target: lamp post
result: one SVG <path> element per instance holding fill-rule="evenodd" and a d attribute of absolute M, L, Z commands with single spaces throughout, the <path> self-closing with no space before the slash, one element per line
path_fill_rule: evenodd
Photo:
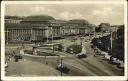
<path fill-rule="evenodd" d="M 49 34 L 48 29 L 48 25 L 47 28 L 47 44 L 48 42 L 48 38 Z"/>
<path fill-rule="evenodd" d="M 52 49 L 54 54 L 54 46 L 53 41 L 54 43 L 53 38 L 53 28 L 51 26 L 52 36 Z"/>
<path fill-rule="evenodd" d="M 62 67 L 62 57 L 61 59 L 61 68 L 62 69 L 63 65 Z M 61 69 L 61 76 L 63 75 L 62 71 Z"/>
<path fill-rule="evenodd" d="M 6 44 L 8 44 L 8 36 L 9 38 L 8 34 L 9 36 L 9 31 L 8 30 L 4 32 L 7 33 L 6 36 L 6 42 L 7 40 Z"/>
<path fill-rule="evenodd" d="M 84 44 L 83 43 L 83 39 L 84 38 L 80 37 L 80 43 L 81 41 L 80 45 Z"/>

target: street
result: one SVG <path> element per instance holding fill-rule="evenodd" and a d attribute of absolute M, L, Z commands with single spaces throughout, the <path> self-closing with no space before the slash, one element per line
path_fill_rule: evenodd
<path fill-rule="evenodd" d="M 90 45 L 90 42 L 84 42 L 86 40 L 83 40 L 83 45 L 84 45 L 87 54 L 87 58 L 83 58 L 81 59 L 77 58 L 74 54 L 70 54 L 65 52 L 61 52 L 55 51 L 54 53 L 61 56 L 60 57 L 64 60 L 62 60 L 62 64 L 70 69 L 69 73 L 63 73 L 63 76 L 122 76 L 124 75 L 122 70 L 116 67 L 116 65 L 109 64 L 107 61 L 103 60 L 102 61 L 102 57 L 94 57 L 94 52 Z M 14 62 L 13 60 L 9 61 L 8 66 L 8 68 L 6 68 L 6 76 L 60 76 L 60 71 L 59 71 L 55 69 L 58 65 L 58 58 L 48 58 L 38 57 L 34 57 L 23 55 L 23 59 L 19 60 L 19 62 Z M 77 43 L 77 44 L 80 43 L 80 40 L 75 41 L 77 42 L 72 42 L 68 40 L 59 40 L 60 41 L 59 42 L 63 42 L 65 46 L 70 44 Z M 40 51 L 43 51 L 43 49 L 41 50 L 40 48 Z M 68 41 L 69 42 L 64 42 L 64 41 Z M 58 42 L 58 40 L 57 41 L 55 42 Z"/>

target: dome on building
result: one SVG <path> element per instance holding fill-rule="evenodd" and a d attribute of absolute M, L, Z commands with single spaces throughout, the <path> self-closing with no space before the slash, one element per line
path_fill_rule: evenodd
<path fill-rule="evenodd" d="M 44 21 L 55 20 L 53 17 L 45 15 L 37 15 L 33 16 L 29 16 L 24 19 L 24 21 Z"/>

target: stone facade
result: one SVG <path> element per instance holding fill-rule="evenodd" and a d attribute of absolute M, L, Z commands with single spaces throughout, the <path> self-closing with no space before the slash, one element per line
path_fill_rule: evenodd
<path fill-rule="evenodd" d="M 76 23 L 67 23 L 67 21 L 53 20 L 51 21 L 36 21 L 37 23 L 34 22 L 34 23 L 30 21 L 24 22 L 26 21 L 23 21 L 19 23 L 11 23 L 9 22 L 5 23 L 5 34 L 6 42 L 18 42 L 16 41 L 22 42 L 20 41 L 24 42 L 39 41 L 45 41 L 47 39 L 51 39 L 52 37 L 55 38 L 61 38 L 63 36 L 78 35 L 83 35 L 87 34 L 91 32 L 90 30 L 92 30 L 90 26 L 88 24 Z M 41 23 L 38 23 L 39 22 Z"/>

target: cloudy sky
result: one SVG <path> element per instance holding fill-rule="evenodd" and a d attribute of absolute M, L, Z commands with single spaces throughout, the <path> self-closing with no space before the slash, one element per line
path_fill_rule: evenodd
<path fill-rule="evenodd" d="M 90 22 L 90 23 L 98 25 L 99 24 L 102 22 L 107 23 L 114 24 L 112 25 L 117 24 L 123 24 L 123 19 L 124 21 L 123 17 L 124 12 L 123 14 L 124 11 L 123 4 L 114 4 L 111 3 L 107 4 L 37 4 L 39 5 L 35 4 L 6 4 L 5 9 L 5 14 L 8 15 L 22 16 L 37 15 L 48 15 L 53 17 L 57 19 L 65 20 L 76 19 L 84 19 Z"/>

